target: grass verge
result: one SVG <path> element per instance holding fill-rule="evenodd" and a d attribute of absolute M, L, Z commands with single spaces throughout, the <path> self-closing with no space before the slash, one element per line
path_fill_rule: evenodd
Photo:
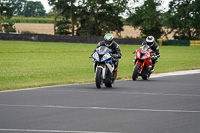
<path fill-rule="evenodd" d="M 0 41 L 0 91 L 5 90 L 26 88 L 44 86 L 63 84 L 83 83 L 90 82 L 94 82 L 94 77 L 93 64 L 92 59 L 87 58 L 91 55 L 91 52 L 96 48 L 96 44 L 86 44 L 64 43 L 56 43 L 36 42 L 14 41 Z M 200 47 L 168 46 L 161 46 L 160 49 L 161 56 L 158 63 L 156 65 L 154 73 L 160 73 L 184 70 L 200 69 Z M 132 60 L 135 58 L 132 52 L 140 47 L 140 45 L 120 45 L 123 58 L 119 60 L 118 79 L 128 79 L 132 77 L 133 64 Z"/>

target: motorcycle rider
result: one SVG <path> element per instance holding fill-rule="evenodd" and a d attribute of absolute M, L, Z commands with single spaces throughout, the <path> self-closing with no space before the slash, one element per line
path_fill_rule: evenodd
<path fill-rule="evenodd" d="M 152 65 L 151 72 L 155 71 L 154 70 L 155 65 L 158 61 L 158 59 L 160 56 L 158 43 L 156 42 L 154 37 L 152 36 L 147 36 L 146 40 L 141 44 L 144 45 L 148 45 L 154 53 L 155 53 L 156 57 L 152 59 Z"/>
<path fill-rule="evenodd" d="M 105 46 L 112 50 L 112 52 L 113 62 L 115 66 L 115 70 L 114 68 L 113 75 L 115 79 L 117 76 L 117 70 L 119 61 L 117 60 L 119 59 L 123 56 L 122 55 L 120 51 L 120 47 L 119 44 L 114 41 L 114 38 L 112 34 L 109 33 L 104 36 L 104 41 L 100 41 L 97 45 L 97 48 L 101 46 Z M 94 50 L 93 53 L 95 52 Z"/>

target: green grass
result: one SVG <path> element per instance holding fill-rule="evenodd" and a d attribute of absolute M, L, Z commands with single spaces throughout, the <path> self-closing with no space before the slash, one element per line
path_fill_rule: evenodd
<path fill-rule="evenodd" d="M 36 42 L 14 41 L 0 41 L 0 90 L 4 90 L 26 88 L 63 84 L 83 83 L 88 82 L 94 82 L 94 77 L 93 64 L 92 59 L 87 58 L 91 55 L 91 52 L 96 48 L 96 44 L 84 44 L 62 43 L 52 43 Z M 154 73 L 160 73 L 176 71 L 183 70 L 200 69 L 200 47 L 161 46 L 160 49 L 161 56 L 158 63 L 156 65 Z M 127 79 L 131 78 L 133 67 L 133 62 L 134 56 L 132 52 L 140 47 L 139 45 L 121 45 L 122 58 L 119 63 L 118 75 L 118 79 Z"/>
<path fill-rule="evenodd" d="M 4 19 L 3 22 L 19 23 L 48 23 L 53 24 L 54 23 L 54 19 L 52 18 L 38 17 L 28 17 L 18 16 L 14 16 L 16 17 L 12 17 L 11 19 Z"/>

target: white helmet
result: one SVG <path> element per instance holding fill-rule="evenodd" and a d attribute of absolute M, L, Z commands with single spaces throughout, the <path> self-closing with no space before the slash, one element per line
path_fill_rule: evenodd
<path fill-rule="evenodd" d="M 151 48 L 154 44 L 155 38 L 153 36 L 148 36 L 146 39 L 147 46 L 148 44 Z"/>
<path fill-rule="evenodd" d="M 110 46 L 112 45 L 113 41 L 114 38 L 112 34 L 107 34 L 104 36 L 105 44 L 105 45 L 109 47 Z"/>

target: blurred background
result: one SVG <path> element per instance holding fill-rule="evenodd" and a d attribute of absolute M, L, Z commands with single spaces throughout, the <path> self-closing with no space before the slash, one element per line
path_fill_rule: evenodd
<path fill-rule="evenodd" d="M 0 32 L 31 34 L 40 34 L 59 35 L 70 36 L 93 37 L 103 36 L 106 33 L 113 33 L 116 38 L 144 38 L 149 35 L 153 35 L 157 39 L 167 40 L 171 39 L 186 40 L 198 40 L 200 37 L 200 9 L 199 11 L 200 4 L 200 0 L 31 0 L 0 0 Z"/>

